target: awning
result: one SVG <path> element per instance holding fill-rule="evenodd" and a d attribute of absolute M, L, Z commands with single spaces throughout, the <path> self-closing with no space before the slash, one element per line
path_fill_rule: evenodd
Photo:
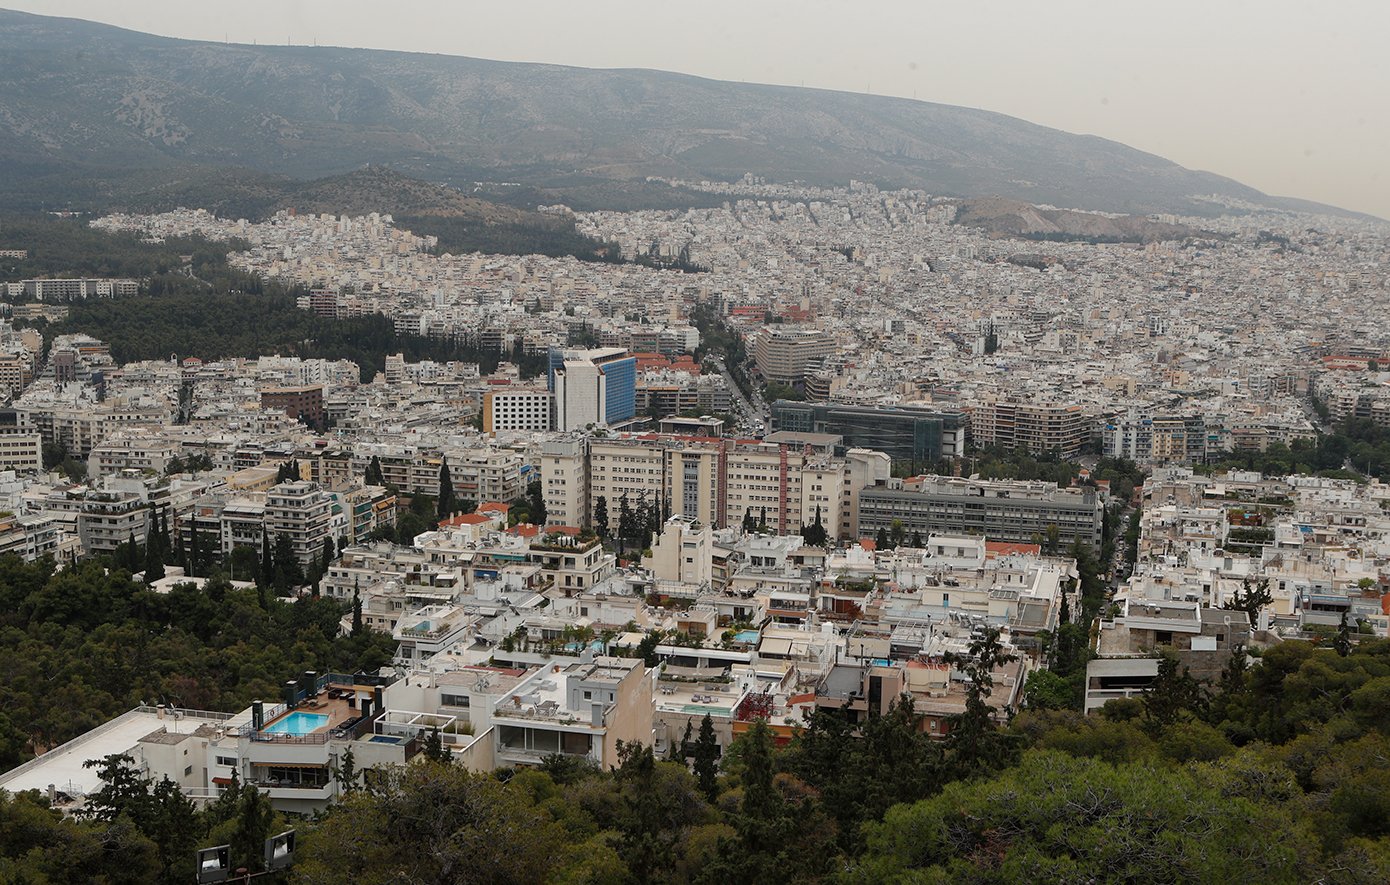
<path fill-rule="evenodd" d="M 779 638 L 765 638 L 759 648 L 759 653 L 763 655 L 788 655 L 791 650 L 791 640 Z"/>
<path fill-rule="evenodd" d="M 226 786 L 231 785 L 236 782 L 234 778 L 217 776 L 212 778 L 212 782 L 217 785 Z"/>

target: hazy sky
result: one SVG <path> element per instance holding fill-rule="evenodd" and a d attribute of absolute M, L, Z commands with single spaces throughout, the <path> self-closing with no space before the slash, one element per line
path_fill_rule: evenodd
<path fill-rule="evenodd" d="M 183 0 L 0 0 L 0 4 L 32 12 L 90 19 L 166 36 L 219 41 L 311 44 L 403 50 L 605 68 L 656 68 L 715 78 L 886 94 L 997 111 L 1050 127 L 1113 139 L 1193 168 L 1220 173 L 1272 194 L 1305 198 L 1390 217 L 1390 97 L 1389 3 L 1379 0 L 1177 0 L 1148 4 L 1085 0 L 859 0 L 702 0 L 682 4 L 651 0 L 506 0 L 489 4 L 454 0 L 244 0 L 217 4 Z"/>

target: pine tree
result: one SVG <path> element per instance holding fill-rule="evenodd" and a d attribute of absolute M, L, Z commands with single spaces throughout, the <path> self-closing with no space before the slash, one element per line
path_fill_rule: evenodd
<path fill-rule="evenodd" d="M 352 619 L 350 636 L 357 639 L 363 632 L 362 606 L 360 594 L 355 585 L 352 612 Z"/>

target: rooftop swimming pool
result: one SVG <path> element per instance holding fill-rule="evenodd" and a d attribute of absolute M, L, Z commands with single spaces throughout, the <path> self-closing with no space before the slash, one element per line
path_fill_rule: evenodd
<path fill-rule="evenodd" d="M 759 631 L 755 630 L 743 630 L 735 634 L 734 640 L 743 643 L 754 643 L 758 641 L 759 635 Z"/>
<path fill-rule="evenodd" d="M 261 729 L 262 733 L 287 734 L 308 734 L 326 725 L 328 721 L 328 716 L 320 714 L 311 714 L 300 712 L 294 712 Z"/>

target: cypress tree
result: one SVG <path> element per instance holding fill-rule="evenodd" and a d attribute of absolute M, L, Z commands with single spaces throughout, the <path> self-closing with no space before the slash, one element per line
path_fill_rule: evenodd
<path fill-rule="evenodd" d="M 275 573 L 273 552 L 267 530 L 263 524 L 261 551 L 261 583 L 263 587 L 269 587 L 274 581 Z"/>
<path fill-rule="evenodd" d="M 439 488 L 436 514 L 439 520 L 445 520 L 450 516 L 454 507 L 454 500 L 450 473 L 446 457 L 442 457 L 439 473 Z"/>

